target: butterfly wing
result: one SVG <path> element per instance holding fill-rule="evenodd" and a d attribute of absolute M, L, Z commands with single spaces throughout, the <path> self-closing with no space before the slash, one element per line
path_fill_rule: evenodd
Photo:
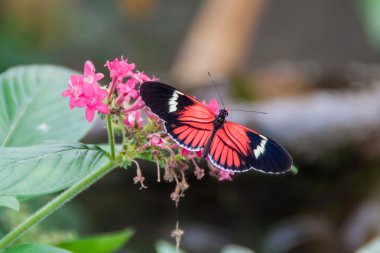
<path fill-rule="evenodd" d="M 283 173 L 289 170 L 292 164 L 292 159 L 286 150 L 273 140 L 262 135 L 248 128 L 233 122 L 226 121 L 222 128 L 217 131 L 213 140 L 208 156 L 211 163 L 220 168 L 228 171 L 241 172 L 252 169 L 267 173 Z"/>
<path fill-rule="evenodd" d="M 211 135 L 213 128 L 213 122 L 215 118 L 215 114 L 207 107 L 195 99 L 181 92 L 169 85 L 158 82 L 144 82 L 140 88 L 140 94 L 143 100 L 150 110 L 165 122 L 164 124 L 167 132 L 172 139 L 180 146 L 193 151 L 197 151 L 203 148 L 206 144 Z"/>

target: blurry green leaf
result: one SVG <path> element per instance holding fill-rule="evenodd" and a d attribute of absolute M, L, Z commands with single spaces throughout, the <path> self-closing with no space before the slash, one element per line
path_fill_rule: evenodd
<path fill-rule="evenodd" d="M 236 245 L 234 245 L 230 244 L 232 245 L 228 245 L 222 248 L 221 253 L 254 253 L 254 251 L 248 248 L 242 246 Z"/>
<path fill-rule="evenodd" d="M 294 174 L 292 175 L 297 175 L 298 173 L 298 168 L 294 165 L 292 165 L 290 169 L 290 173 Z"/>
<path fill-rule="evenodd" d="M 157 253 L 177 253 L 175 245 L 165 241 L 160 241 L 156 243 L 156 249 Z M 179 252 L 180 253 L 184 253 L 186 252 L 180 249 Z"/>
<path fill-rule="evenodd" d="M 110 152 L 110 145 L 108 144 L 97 144 L 97 146 L 104 150 L 108 152 Z M 115 152 L 117 153 L 121 151 L 122 147 L 123 146 L 119 144 L 115 144 Z"/>
<path fill-rule="evenodd" d="M 69 187 L 95 169 L 107 162 L 106 152 L 95 146 L 69 142 L 50 142 L 46 144 L 27 147 L 18 147 L 12 148 L 0 147 L 0 196 L 5 195 L 38 195 L 55 192 Z"/>
<path fill-rule="evenodd" d="M 17 211 L 19 211 L 19 203 L 16 197 L 12 196 L 0 196 L 0 206 L 11 208 Z"/>
<path fill-rule="evenodd" d="M 122 247 L 132 236 L 135 232 L 131 229 L 126 229 L 122 231 L 93 236 L 85 238 L 72 241 L 63 242 L 56 246 L 72 251 L 74 253 L 110 253 L 115 251 Z"/>
<path fill-rule="evenodd" d="M 380 14 L 379 16 L 380 10 L 380 1 L 378 0 L 356 0 L 357 4 L 359 5 L 359 9 L 363 20 L 364 26 L 366 29 L 371 44 L 378 50 L 380 50 Z"/>
<path fill-rule="evenodd" d="M 1 253 L 71 253 L 71 252 L 66 250 L 50 246 L 46 245 L 38 244 L 20 244 L 22 245 L 18 245 L 14 246 L 3 252 Z"/>
<path fill-rule="evenodd" d="M 40 144 L 47 140 L 56 140 L 77 141 L 85 135 L 92 126 L 86 121 L 83 110 L 74 109 L 70 111 L 68 99 L 61 96 L 61 92 L 66 89 L 70 74 L 76 73 L 75 71 L 62 67 L 43 65 L 34 65 L 30 66 L 23 66 L 12 68 L 0 75 L 0 146 L 20 146 Z"/>
<path fill-rule="evenodd" d="M 379 253 L 380 251 L 380 237 L 379 237 L 372 240 L 363 246 L 358 249 L 355 253 Z"/>

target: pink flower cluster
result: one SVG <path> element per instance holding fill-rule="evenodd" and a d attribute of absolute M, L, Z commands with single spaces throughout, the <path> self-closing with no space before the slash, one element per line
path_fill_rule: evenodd
<path fill-rule="evenodd" d="M 104 101 L 110 102 L 111 97 L 116 87 L 117 92 L 116 103 L 125 109 L 125 125 L 132 128 L 142 128 L 143 120 L 141 116 L 140 109 L 144 108 L 144 103 L 139 95 L 138 86 L 139 85 L 146 81 L 158 80 L 156 78 L 152 78 L 142 72 L 135 71 L 135 63 L 128 63 L 128 59 L 121 58 L 120 60 L 116 58 L 112 61 L 107 61 L 104 66 L 108 68 L 111 81 L 108 90 L 100 87 L 98 82 L 105 76 L 101 73 L 96 73 L 93 63 L 89 60 L 85 63 L 83 75 L 70 75 L 69 88 L 62 92 L 62 96 L 69 97 L 69 104 L 71 109 L 78 107 L 86 107 L 86 118 L 90 123 L 94 118 L 95 112 L 97 111 L 103 114 L 109 114 L 110 111 L 107 105 Z M 133 104 L 127 108 L 132 99 L 134 100 Z"/>
<path fill-rule="evenodd" d="M 111 81 L 109 85 L 110 89 L 109 93 L 108 98 L 110 98 L 114 92 L 115 88 L 117 92 L 116 103 L 120 105 L 124 109 L 125 117 L 124 121 L 125 125 L 131 128 L 136 128 L 141 129 L 143 125 L 143 120 L 140 109 L 145 107 L 144 103 L 139 95 L 138 85 L 141 85 L 143 82 L 157 80 L 155 77 L 152 78 L 142 72 L 135 71 L 135 63 L 128 63 L 128 59 L 121 58 L 120 60 L 116 58 L 112 61 L 107 61 L 105 65 L 108 69 L 110 73 Z M 132 98 L 134 100 L 133 104 L 127 107 L 131 102 Z"/>
<path fill-rule="evenodd" d="M 107 90 L 103 89 L 99 86 L 98 81 L 104 77 L 104 75 L 100 73 L 95 73 L 95 68 L 91 61 L 86 61 L 84 68 L 84 75 L 71 75 L 69 82 L 69 88 L 61 93 L 63 97 L 69 97 L 69 103 L 71 110 L 75 107 L 86 107 L 86 119 L 90 122 L 93 120 L 96 110 L 104 114 L 108 114 L 109 110 L 107 106 L 103 101 L 107 95 Z"/>
<path fill-rule="evenodd" d="M 167 144 L 167 141 L 163 138 L 162 138 L 160 134 L 156 133 L 148 135 L 149 143 L 150 146 L 154 146 L 160 148 L 164 148 L 165 146 L 163 145 Z"/>

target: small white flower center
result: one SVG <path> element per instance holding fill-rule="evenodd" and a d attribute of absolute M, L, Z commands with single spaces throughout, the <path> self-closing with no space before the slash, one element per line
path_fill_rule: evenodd
<path fill-rule="evenodd" d="M 85 76 L 84 79 L 84 81 L 88 83 L 88 84 L 92 84 L 94 81 L 94 77 L 92 76 Z"/>
<path fill-rule="evenodd" d="M 79 91 L 79 87 L 78 86 L 74 86 L 73 88 L 73 92 L 72 92 L 77 98 L 80 94 L 78 93 L 80 93 Z"/>
<path fill-rule="evenodd" d="M 128 117 L 129 122 L 134 123 L 136 119 L 136 117 L 130 114 Z"/>

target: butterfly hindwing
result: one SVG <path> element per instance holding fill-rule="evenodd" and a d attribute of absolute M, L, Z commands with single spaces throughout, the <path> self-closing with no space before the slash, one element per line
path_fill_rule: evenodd
<path fill-rule="evenodd" d="M 254 169 L 266 173 L 282 173 L 288 171 L 292 163 L 292 159 L 286 150 L 273 140 L 262 135 L 252 130 L 238 124 L 232 122 L 226 121 L 222 128 L 217 131 L 211 146 L 210 152 L 208 156 L 211 162 L 218 167 L 229 171 L 242 172 L 247 170 Z"/>
<path fill-rule="evenodd" d="M 213 122 L 215 118 L 215 114 L 204 105 L 195 99 L 179 91 L 168 85 L 158 82 L 144 82 L 140 88 L 140 94 L 144 102 L 151 110 L 154 113 L 164 121 L 165 127 L 169 135 L 175 140 L 178 145 L 190 150 L 197 151 L 204 147 L 211 135 L 213 128 Z"/>

